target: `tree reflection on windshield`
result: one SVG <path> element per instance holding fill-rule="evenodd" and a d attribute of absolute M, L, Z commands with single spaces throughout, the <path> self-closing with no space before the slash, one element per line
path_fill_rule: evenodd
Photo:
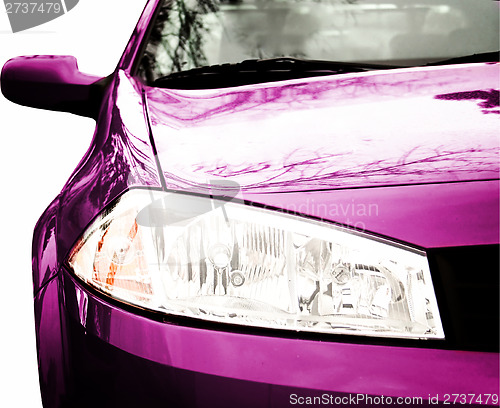
<path fill-rule="evenodd" d="M 497 51 L 499 47 L 499 22 L 498 3 L 490 0 L 442 0 L 415 2 L 407 0 L 172 0 L 164 3 L 156 19 L 142 63 L 141 74 L 149 83 L 168 74 L 203 66 L 239 62 L 249 59 L 264 59 L 280 57 L 291 57 L 303 59 L 367 63 L 406 66 L 415 66 L 459 56 Z"/>

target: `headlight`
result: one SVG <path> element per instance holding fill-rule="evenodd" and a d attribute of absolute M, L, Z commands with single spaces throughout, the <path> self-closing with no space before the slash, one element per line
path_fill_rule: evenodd
<path fill-rule="evenodd" d="M 270 328 L 329 333 L 339 333 L 406 338 L 444 338 L 443 331 L 426 256 L 424 252 L 386 240 L 330 224 L 237 203 L 221 201 L 184 194 L 142 190 L 131 190 L 115 201 L 114 205 L 95 220 L 72 251 L 68 262 L 76 276 L 106 294 L 127 303 L 168 314 L 193 317 L 204 320 Z"/>

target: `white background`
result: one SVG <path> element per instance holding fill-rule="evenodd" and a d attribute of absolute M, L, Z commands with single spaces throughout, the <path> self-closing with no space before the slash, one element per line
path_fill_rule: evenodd
<path fill-rule="evenodd" d="M 13 104 L 0 95 L 1 207 L 1 258 L 3 262 L 0 273 L 0 407 L 41 408 L 41 402 L 39 393 L 34 324 L 31 261 L 31 243 L 34 225 L 46 207 L 59 192 L 89 146 L 95 125 L 93 120 L 65 113 L 50 112 L 23 107 Z M 12 33 L 3 2 L 0 2 L 0 67 L 10 58 L 21 55 L 48 54 L 73 55 L 77 57 L 80 70 L 87 73 L 105 76 L 112 72 L 122 53 L 145 4 L 146 0 L 80 0 L 77 6 L 66 14 L 48 23 L 16 34 Z"/>

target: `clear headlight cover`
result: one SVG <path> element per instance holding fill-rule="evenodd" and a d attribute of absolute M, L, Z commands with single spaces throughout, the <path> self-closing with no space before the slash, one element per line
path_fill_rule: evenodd
<path fill-rule="evenodd" d="M 444 338 L 443 331 L 426 256 L 424 252 L 360 232 L 296 216 L 246 205 L 183 194 L 144 190 L 131 190 L 120 197 L 113 206 L 94 221 L 72 251 L 68 262 L 76 276 L 109 296 L 140 307 L 170 314 L 242 325 L 302 331 L 419 339 Z"/>

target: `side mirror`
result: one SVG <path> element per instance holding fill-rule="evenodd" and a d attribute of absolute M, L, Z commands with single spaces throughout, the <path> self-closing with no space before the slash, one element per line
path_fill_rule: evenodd
<path fill-rule="evenodd" d="M 70 56 L 41 56 L 37 55 L 14 58 L 6 62 L 2 70 L 0 78 L 1 91 L 6 98 L 15 103 L 26 106 L 43 109 L 68 112 L 87 117 L 97 118 L 102 100 L 103 91 L 109 82 L 109 77 L 103 78 L 81 73 L 78 69 L 76 57 Z"/>

